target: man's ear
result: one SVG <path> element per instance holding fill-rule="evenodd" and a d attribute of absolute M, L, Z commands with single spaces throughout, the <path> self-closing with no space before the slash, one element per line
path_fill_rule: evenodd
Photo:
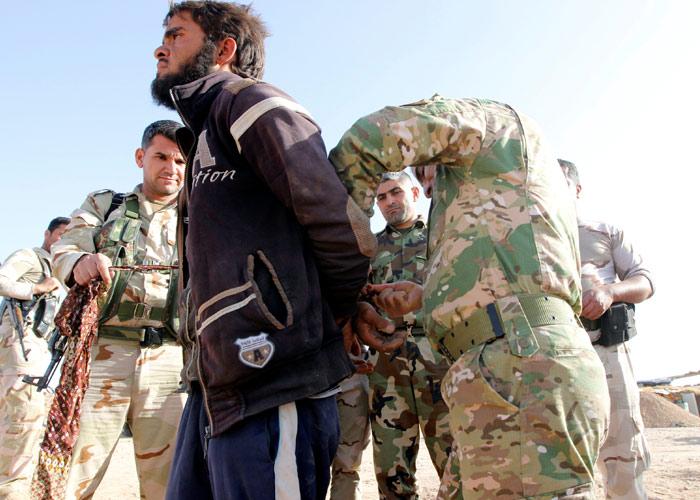
<path fill-rule="evenodd" d="M 580 194 L 582 190 L 582 186 L 579 184 L 577 184 L 576 187 L 576 195 L 577 199 L 580 198 Z"/>
<path fill-rule="evenodd" d="M 221 67 L 231 67 L 236 61 L 237 44 L 234 38 L 228 37 L 217 43 L 217 49 L 215 61 L 216 64 Z"/>
<path fill-rule="evenodd" d="M 418 200 L 419 198 L 420 191 L 418 187 L 414 186 L 412 186 L 411 189 L 412 197 L 414 202 Z"/>
<path fill-rule="evenodd" d="M 145 155 L 145 150 L 142 148 L 137 148 L 135 152 L 135 159 L 136 163 L 139 168 L 143 168 L 143 159 Z"/>

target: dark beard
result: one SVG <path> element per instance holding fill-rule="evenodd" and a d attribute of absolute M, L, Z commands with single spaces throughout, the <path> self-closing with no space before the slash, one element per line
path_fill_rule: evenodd
<path fill-rule="evenodd" d="M 214 65 L 216 49 L 216 45 L 212 42 L 207 40 L 200 51 L 189 61 L 184 65 L 178 73 L 164 76 L 160 78 L 157 75 L 151 84 L 151 93 L 153 98 L 156 103 L 174 110 L 176 109 L 170 95 L 170 89 L 175 86 L 189 83 L 210 74 Z"/>

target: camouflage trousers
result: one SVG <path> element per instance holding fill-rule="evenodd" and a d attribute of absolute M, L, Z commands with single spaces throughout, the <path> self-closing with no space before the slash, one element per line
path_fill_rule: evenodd
<path fill-rule="evenodd" d="M 372 431 L 374 463 L 380 498 L 417 498 L 415 476 L 417 456 L 421 429 L 432 461 L 439 475 L 443 474 L 450 451 L 452 440 L 449 429 L 448 409 L 440 393 L 440 383 L 449 366 L 447 360 L 431 348 L 429 340 L 424 336 L 410 336 L 401 348 L 390 354 L 373 352 L 369 359 L 375 366 L 374 372 L 369 375 L 370 395 L 370 419 Z"/>
<path fill-rule="evenodd" d="M 367 374 L 354 374 L 340 384 L 341 392 L 337 396 L 337 401 L 340 429 L 340 438 L 337 450 L 332 465 L 332 472 L 330 494 L 330 500 L 359 500 L 361 496 L 359 473 L 363 451 L 369 443 L 369 409 L 368 396 L 369 390 Z"/>
<path fill-rule="evenodd" d="M 91 369 L 89 385 L 83 402 L 79 436 L 74 448 L 67 487 L 69 498 L 90 498 L 100 484 L 122 431 L 123 425 L 127 423 L 132 433 L 136 466 L 142 499 L 164 499 L 176 438 L 176 433 L 187 394 L 178 391 L 182 361 L 182 349 L 173 342 L 166 342 L 163 346 L 143 348 L 136 341 L 98 338 L 92 349 Z"/>
<path fill-rule="evenodd" d="M 594 465 L 608 425 L 609 403 L 603 368 L 583 329 L 567 325 L 533 327 L 533 334 L 540 347 L 530 358 L 513 355 L 506 337 L 469 349 L 451 367 L 443 381 L 442 392 L 450 412 L 450 429 L 455 440 L 453 461 L 457 461 L 463 497 L 469 499 L 515 499 L 535 497 L 567 499 L 595 499 Z M 437 498 L 448 498 L 455 489 L 455 476 L 445 474 Z"/>
<path fill-rule="evenodd" d="M 611 410 L 609 434 L 601 449 L 597 464 L 605 486 L 607 498 L 631 500 L 647 498 L 642 480 L 643 472 L 649 467 L 651 459 L 648 445 L 643 433 L 644 427 L 641 415 L 639 391 L 632 368 L 628 343 L 624 343 L 608 347 L 596 345 L 595 349 L 601 360 L 605 369 L 611 404 Z"/>
<path fill-rule="evenodd" d="M 37 337 L 31 330 L 25 334 L 28 361 L 24 359 L 17 334 L 6 317 L 0 328 L 0 485 L 0 499 L 23 500 L 29 497 L 31 481 L 38 457 L 40 443 L 43 436 L 45 420 L 48 412 L 45 391 L 37 392 L 35 387 L 22 382 L 22 376 L 27 375 L 37 376 L 43 374 L 50 360 L 50 356 L 46 341 Z"/>

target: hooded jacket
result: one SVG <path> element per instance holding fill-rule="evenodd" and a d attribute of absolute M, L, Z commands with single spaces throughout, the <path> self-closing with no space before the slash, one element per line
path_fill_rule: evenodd
<path fill-rule="evenodd" d="M 271 85 L 219 71 L 171 90 L 173 101 L 189 132 L 181 131 L 177 137 L 188 159 L 185 190 L 181 198 L 180 246 L 183 283 L 190 284 L 197 348 L 198 378 L 203 390 L 213 437 L 249 415 L 324 391 L 349 375 L 352 370 L 335 319 L 352 315 L 376 245 L 368 220 L 347 193 L 328 160 L 319 129 L 302 106 Z"/>

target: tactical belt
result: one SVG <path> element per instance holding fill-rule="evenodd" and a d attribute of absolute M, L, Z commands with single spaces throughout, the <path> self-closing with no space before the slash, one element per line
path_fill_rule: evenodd
<path fill-rule="evenodd" d="M 165 328 L 156 328 L 152 327 L 138 328 L 124 327 L 100 326 L 98 334 L 100 338 L 124 340 L 129 340 L 137 342 L 143 347 L 156 347 L 166 343 L 176 343 L 176 340 L 168 332 Z"/>
<path fill-rule="evenodd" d="M 474 312 L 467 320 L 456 325 L 439 341 L 439 349 L 452 363 L 471 348 L 498 338 L 504 337 L 505 333 L 498 304 L 492 303 Z M 540 326 L 559 324 L 575 324 L 576 317 L 569 303 L 559 298 L 548 295 L 518 295 L 518 300 L 529 325 L 533 328 Z"/>
<path fill-rule="evenodd" d="M 118 305 L 116 314 L 121 321 L 127 321 L 133 319 L 148 320 L 159 321 L 161 322 L 165 320 L 168 311 L 165 308 L 153 307 L 147 304 L 139 302 L 134 302 L 124 301 Z"/>

